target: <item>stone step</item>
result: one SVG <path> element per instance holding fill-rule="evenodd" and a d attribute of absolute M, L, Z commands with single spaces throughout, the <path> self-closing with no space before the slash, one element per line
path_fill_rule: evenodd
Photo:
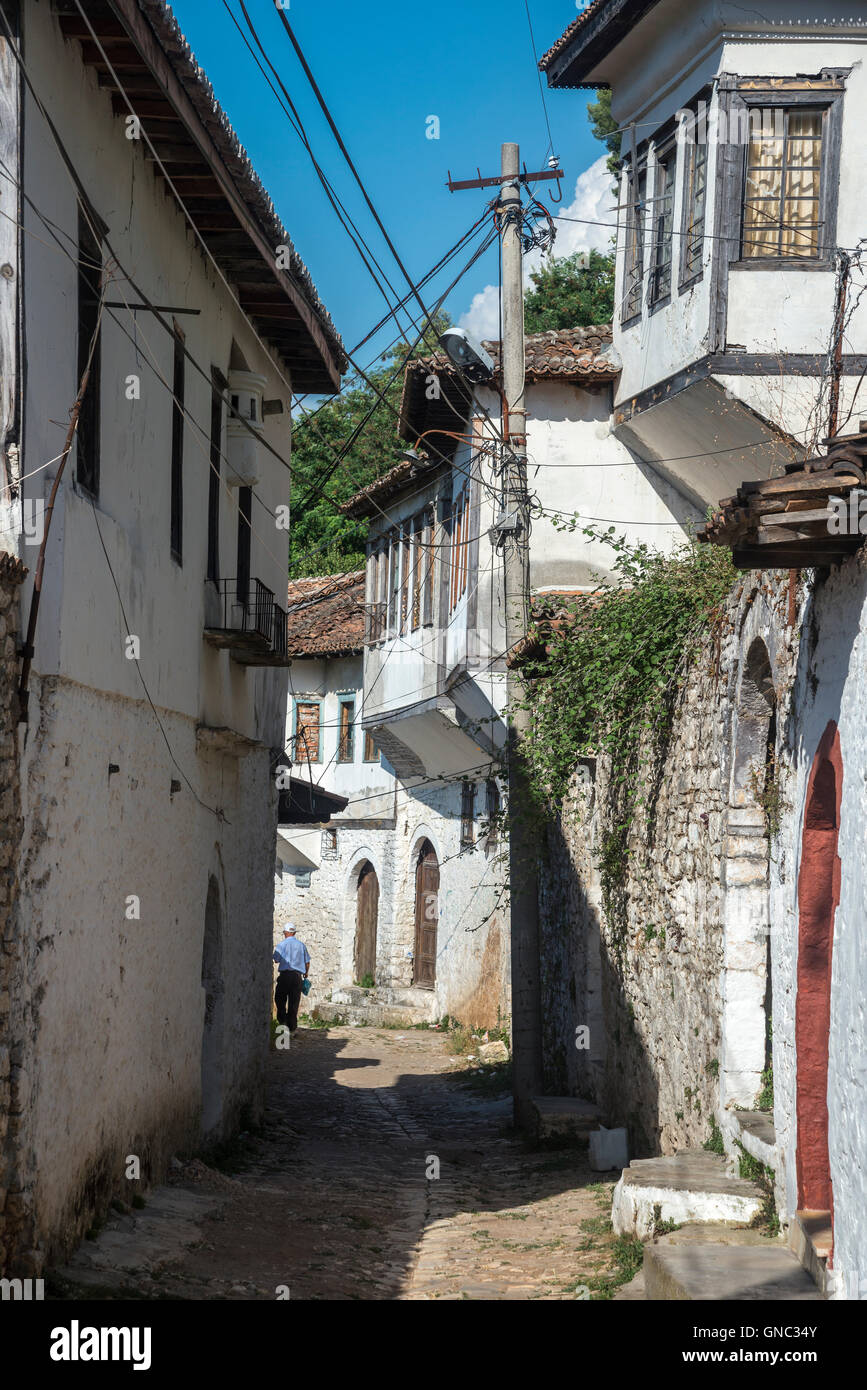
<path fill-rule="evenodd" d="M 352 1025 L 413 1027 L 417 1023 L 430 1022 L 429 1011 L 418 1007 L 389 1005 L 372 1001 L 362 1004 L 353 1004 L 325 1002 L 316 1005 L 313 1011 L 313 1017 L 324 1021 Z"/>
<path fill-rule="evenodd" d="M 588 1101 L 574 1097 L 536 1096 L 531 1101 L 536 1117 L 536 1132 L 538 1138 L 571 1137 L 587 1140 L 590 1132 L 599 1128 L 601 1121 L 599 1108 Z"/>
<path fill-rule="evenodd" d="M 645 1240 L 653 1234 L 658 1221 L 693 1222 L 727 1222 L 746 1225 L 760 1212 L 765 1196 L 755 1183 L 727 1175 L 725 1161 L 721 1156 L 701 1150 L 687 1150 L 672 1156 L 633 1161 L 623 1172 L 614 1191 L 612 1209 L 612 1225 L 617 1234 Z"/>
<path fill-rule="evenodd" d="M 790 1250 L 776 1243 L 722 1243 L 718 1241 L 674 1241 L 665 1236 L 645 1249 L 645 1297 L 654 1300 L 708 1302 L 823 1301 L 820 1292 Z M 691 1227 L 686 1227 L 678 1236 L 687 1237 Z"/>

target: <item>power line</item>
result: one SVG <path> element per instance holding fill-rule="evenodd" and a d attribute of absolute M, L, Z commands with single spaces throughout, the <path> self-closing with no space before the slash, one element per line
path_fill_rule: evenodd
<path fill-rule="evenodd" d="M 544 85 L 538 63 L 538 57 L 528 0 L 524 0 L 526 15 L 529 29 L 532 53 L 537 77 L 548 138 L 548 146 L 546 154 L 554 155 L 554 144 L 551 129 Z"/>

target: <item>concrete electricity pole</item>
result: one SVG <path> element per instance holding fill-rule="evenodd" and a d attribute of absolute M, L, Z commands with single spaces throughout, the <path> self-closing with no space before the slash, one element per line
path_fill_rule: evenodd
<path fill-rule="evenodd" d="M 554 161 L 549 169 L 532 173 L 520 170 L 518 144 L 508 143 L 501 146 L 501 176 L 453 181 L 449 172 L 448 186 L 451 192 L 500 186 L 503 337 L 501 348 L 503 435 L 505 442 L 504 503 L 500 529 L 504 555 L 506 646 L 510 651 L 527 633 L 530 615 L 529 522 L 526 465 L 525 363 L 521 184 L 565 177 Z M 508 757 L 510 824 L 510 886 L 513 1084 L 515 1125 L 526 1130 L 533 1126 L 532 1098 L 542 1091 L 540 955 L 537 863 L 539 846 L 533 840 L 526 766 L 521 754 L 521 738 L 530 731 L 529 712 L 519 707 L 525 694 L 518 672 L 506 671 L 509 712 Z"/>
<path fill-rule="evenodd" d="M 506 646 L 509 651 L 527 634 L 530 616 L 529 525 L 526 463 L 525 359 L 522 228 L 519 146 L 509 142 L 502 146 L 500 214 L 502 246 L 502 333 L 501 356 L 506 453 L 504 515 L 515 518 L 515 528 L 503 531 L 505 595 Z M 519 744 L 530 727 L 529 711 L 521 707 L 524 691 L 518 672 L 507 670 L 509 779 L 511 964 L 514 1117 L 517 1128 L 526 1129 L 532 1125 L 532 1097 L 542 1092 L 540 953 L 537 864 L 539 847 L 533 843 L 531 821 L 526 814 L 529 804 L 526 769 Z"/>

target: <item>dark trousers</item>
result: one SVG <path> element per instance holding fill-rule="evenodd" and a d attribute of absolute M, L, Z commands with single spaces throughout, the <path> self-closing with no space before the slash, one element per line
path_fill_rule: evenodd
<path fill-rule="evenodd" d="M 279 971 L 275 994 L 275 999 L 278 1024 L 289 1025 L 290 1033 L 294 1033 L 298 1026 L 298 1013 L 303 976 L 300 971 L 289 969 Z"/>

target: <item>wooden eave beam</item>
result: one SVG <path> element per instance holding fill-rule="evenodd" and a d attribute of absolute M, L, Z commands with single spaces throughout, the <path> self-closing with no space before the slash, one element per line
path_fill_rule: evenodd
<path fill-rule="evenodd" d="M 134 0 L 106 0 L 112 15 L 129 36 L 145 64 L 166 95 L 164 102 L 148 101 L 146 110 L 141 110 L 134 104 L 137 115 L 163 121 L 181 121 L 187 134 L 212 170 L 218 193 L 228 204 L 261 259 L 267 278 L 272 279 L 297 310 L 321 358 L 323 371 L 335 390 L 340 386 L 340 373 L 334 352 L 316 313 L 301 291 L 276 265 L 276 247 L 270 245 L 264 232 L 253 219 L 209 133 L 186 91 L 172 69 L 145 17 Z M 125 115 L 130 114 L 122 96 L 112 96 L 113 108 Z M 197 186 L 191 192 L 203 197 L 202 189 Z"/>

